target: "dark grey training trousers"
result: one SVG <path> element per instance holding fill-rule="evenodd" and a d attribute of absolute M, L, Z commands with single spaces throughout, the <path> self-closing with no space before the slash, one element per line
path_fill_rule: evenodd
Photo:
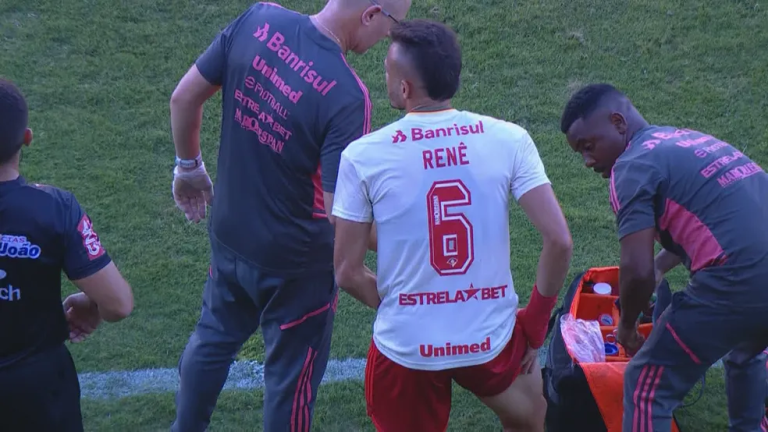
<path fill-rule="evenodd" d="M 261 327 L 265 348 L 264 375 L 263 431 L 268 432 L 306 432 L 310 430 L 318 388 L 327 366 L 337 299 L 337 289 L 332 271 L 305 273 L 289 277 L 271 275 L 255 268 L 212 239 L 212 265 L 204 290 L 201 316 L 179 361 L 180 383 L 176 398 L 177 416 L 171 428 L 175 432 L 197 432 L 206 430 L 219 395 L 227 378 L 231 364 L 244 343 Z"/>
<path fill-rule="evenodd" d="M 766 355 L 763 351 L 768 347 L 768 311 L 757 308 L 746 308 L 736 311 L 710 305 L 694 298 L 685 291 L 674 293 L 670 306 L 658 319 L 647 341 L 629 363 L 624 375 L 624 397 L 623 432 L 670 432 L 673 413 L 687 394 L 713 364 L 724 357 L 730 426 L 730 432 L 760 432 L 765 410 Z"/>

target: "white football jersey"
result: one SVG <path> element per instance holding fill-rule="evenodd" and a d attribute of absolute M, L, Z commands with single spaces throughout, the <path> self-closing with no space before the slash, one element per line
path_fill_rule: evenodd
<path fill-rule="evenodd" d="M 509 218 L 510 194 L 517 200 L 530 189 L 549 182 L 536 147 L 526 130 L 514 124 L 490 117 L 453 109 L 428 113 L 410 113 L 394 123 L 354 141 L 342 153 L 332 213 L 339 218 L 360 222 L 376 222 L 378 231 L 377 281 L 381 304 L 374 323 L 373 337 L 377 347 L 386 357 L 405 367 L 422 370 L 438 370 L 482 364 L 497 356 L 510 339 L 515 324 L 518 301 L 510 269 Z"/>

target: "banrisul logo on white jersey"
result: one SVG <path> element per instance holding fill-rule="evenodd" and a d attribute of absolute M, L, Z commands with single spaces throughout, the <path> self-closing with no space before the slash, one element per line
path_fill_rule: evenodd
<path fill-rule="evenodd" d="M 41 254 L 41 248 L 37 245 L 31 243 L 25 236 L 7 235 L 0 234 L 0 257 L 5 257 L 17 259 L 38 259 Z"/>

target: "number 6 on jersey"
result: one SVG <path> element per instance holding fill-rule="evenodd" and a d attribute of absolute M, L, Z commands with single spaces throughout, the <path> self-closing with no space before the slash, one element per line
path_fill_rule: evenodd
<path fill-rule="evenodd" d="M 430 260 L 432 266 L 440 276 L 461 275 L 466 273 L 474 260 L 473 241 L 473 227 L 465 214 L 457 212 L 449 213 L 455 207 L 471 205 L 471 194 L 462 181 L 457 179 L 434 182 L 427 195 L 428 220 L 430 247 Z"/>

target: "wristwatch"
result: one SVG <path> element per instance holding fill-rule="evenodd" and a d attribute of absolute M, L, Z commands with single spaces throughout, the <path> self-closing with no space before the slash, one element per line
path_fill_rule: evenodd
<path fill-rule="evenodd" d="M 176 165 L 182 168 L 187 169 L 192 169 L 196 168 L 202 164 L 202 158 L 199 154 L 195 159 L 181 159 L 176 155 L 175 161 Z"/>

